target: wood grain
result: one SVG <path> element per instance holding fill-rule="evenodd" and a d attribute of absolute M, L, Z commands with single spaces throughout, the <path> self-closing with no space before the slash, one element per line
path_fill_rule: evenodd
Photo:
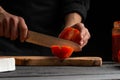
<path fill-rule="evenodd" d="M 16 61 L 16 65 L 23 66 L 101 66 L 102 64 L 102 58 L 98 57 L 74 57 L 68 58 L 63 61 L 62 61 L 56 57 L 44 56 L 6 56 L 9 57 L 14 57 Z"/>

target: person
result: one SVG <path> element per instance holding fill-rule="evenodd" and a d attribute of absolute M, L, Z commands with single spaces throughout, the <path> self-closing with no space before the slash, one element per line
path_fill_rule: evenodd
<path fill-rule="evenodd" d="M 89 9 L 90 1 L 88 0 L 47 0 L 17 0 L 11 0 L 13 1 L 7 0 L 0 0 L 0 55 L 10 55 L 14 56 L 25 55 L 43 55 L 41 56 L 48 55 L 52 55 L 49 49 L 50 48 L 42 47 L 44 46 L 33 45 L 35 44 L 25 42 L 28 36 L 28 31 L 30 30 L 46 34 L 57 37 L 66 27 L 73 27 L 77 26 L 77 29 L 80 30 L 81 34 L 77 37 L 81 37 L 80 44 L 81 49 L 87 44 L 89 39 L 90 39 L 90 35 L 89 31 L 86 26 L 85 28 L 84 22 L 86 18 L 87 14 L 87 12 Z"/>

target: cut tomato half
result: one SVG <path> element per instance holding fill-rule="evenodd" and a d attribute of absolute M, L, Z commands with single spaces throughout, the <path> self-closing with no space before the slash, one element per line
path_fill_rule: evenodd
<path fill-rule="evenodd" d="M 51 48 L 53 55 L 61 59 L 63 59 L 67 58 L 71 56 L 73 52 L 73 48 L 68 46 L 64 46 L 55 45 L 51 46 Z"/>

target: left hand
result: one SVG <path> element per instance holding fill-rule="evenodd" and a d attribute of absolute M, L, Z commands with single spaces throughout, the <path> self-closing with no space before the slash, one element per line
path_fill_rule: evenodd
<path fill-rule="evenodd" d="M 76 13 L 71 13 L 67 15 L 66 14 L 65 21 L 65 28 L 70 27 L 72 27 L 80 31 L 79 35 L 77 35 L 78 39 L 77 43 L 79 44 L 81 49 L 87 44 L 89 39 L 90 39 L 90 34 L 88 30 L 84 25 L 82 22 L 82 18 L 80 14 Z M 64 31 L 64 29 L 60 34 L 61 36 L 61 33 L 65 32 Z M 72 33 L 70 34 L 69 32 L 70 36 Z"/>
<path fill-rule="evenodd" d="M 77 37 L 80 37 L 80 41 L 79 42 L 81 49 L 87 44 L 89 39 L 90 39 L 90 34 L 88 30 L 84 25 L 83 23 L 78 23 L 72 26 L 72 27 L 79 30 L 80 31 L 80 35 Z"/>
<path fill-rule="evenodd" d="M 89 39 L 90 39 L 90 34 L 88 30 L 84 25 L 83 23 L 78 23 L 70 27 L 65 27 L 63 31 L 59 34 L 59 37 L 65 39 L 75 42 L 80 45 L 80 47 L 81 51 L 83 47 L 87 44 Z"/>

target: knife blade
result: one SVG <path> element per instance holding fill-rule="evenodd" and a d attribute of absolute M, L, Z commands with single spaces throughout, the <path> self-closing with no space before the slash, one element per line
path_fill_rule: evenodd
<path fill-rule="evenodd" d="M 81 50 L 81 49 L 79 45 L 80 44 L 75 43 L 75 42 L 63 39 L 55 37 L 41 33 L 36 32 L 32 31 L 29 31 L 29 36 L 26 40 L 26 42 L 27 42 L 38 45 L 51 48 L 52 45 L 60 45 L 58 46 L 66 45 L 72 47 L 76 53 L 77 52 Z"/>

